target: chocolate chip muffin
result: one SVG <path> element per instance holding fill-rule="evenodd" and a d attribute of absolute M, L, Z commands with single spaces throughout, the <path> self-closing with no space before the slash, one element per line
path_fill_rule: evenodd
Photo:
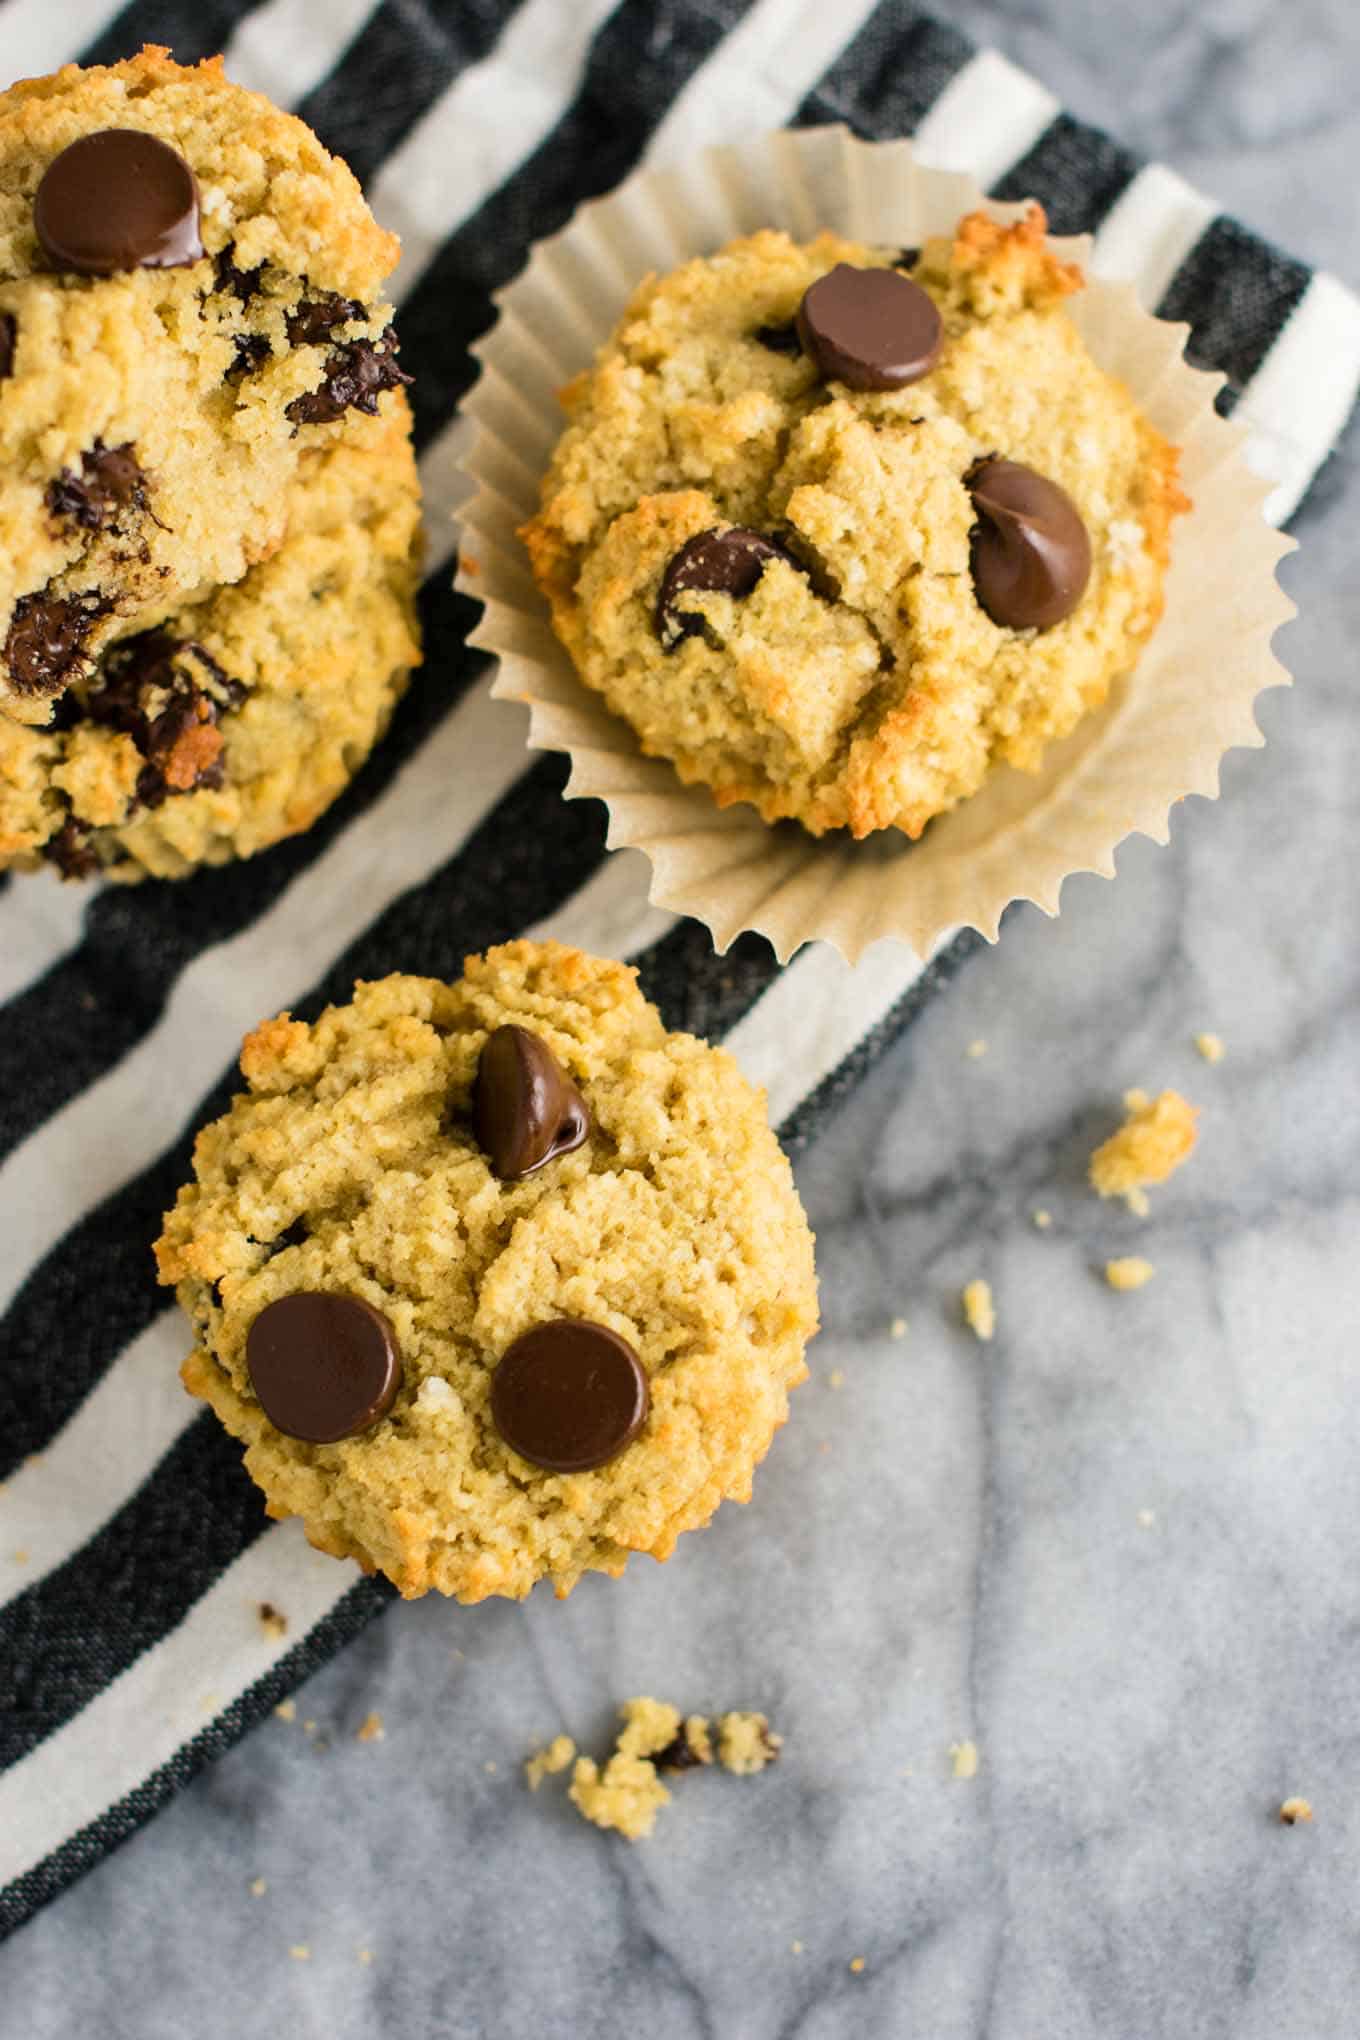
<path fill-rule="evenodd" d="M 308 827 L 348 783 L 383 732 L 419 652 L 415 612 L 419 542 L 419 494 L 405 399 L 400 393 L 376 418 L 354 415 L 335 429 L 281 502 L 287 535 L 278 549 L 233 585 L 205 591 L 102 647 L 91 672 L 66 688 L 47 727 L 36 728 L 0 714 L 0 868 L 52 862 L 68 877 L 172 877 L 252 853 Z"/>
<path fill-rule="evenodd" d="M 870 248 L 826 232 L 806 246 L 767 230 L 641 286 L 594 365 L 563 393 L 569 419 L 524 538 L 559 634 L 584 680 L 635 727 L 646 753 L 671 759 L 684 780 L 708 785 L 721 805 L 747 800 L 768 820 L 794 816 L 811 832 L 898 829 L 911 836 L 977 789 L 995 762 L 1031 769 L 1132 664 L 1159 617 L 1172 517 L 1187 505 L 1176 484 L 1176 453 L 1139 413 L 1127 391 L 1093 362 L 1064 302 L 1083 277 L 1049 248 L 1039 207 L 1009 227 L 978 213 L 918 251 Z"/>
<path fill-rule="evenodd" d="M 518 941 L 469 960 L 458 984 L 398 975 L 366 985 L 310 1025 L 282 1014 L 247 1037 L 240 1063 L 249 1088 L 196 1141 L 194 1182 L 181 1191 L 157 1248 L 161 1279 L 176 1286 L 197 1338 L 183 1378 L 247 1447 L 246 1463 L 274 1516 L 299 1515 L 313 1545 L 387 1574 L 407 1597 L 435 1588 L 466 1601 L 525 1594 L 545 1576 L 564 1596 L 587 1569 L 619 1574 L 633 1551 L 668 1558 L 681 1531 L 705 1524 L 723 1498 L 748 1499 L 753 1471 L 785 1416 L 817 1319 L 811 1235 L 763 1103 L 726 1052 L 666 1029 L 628 968 L 559 946 Z"/>
<path fill-rule="evenodd" d="M 289 485 L 315 465 L 347 416 L 391 405 L 402 377 L 384 289 L 399 243 L 374 223 L 351 171 L 325 151 L 304 124 L 227 80 L 218 60 L 185 69 L 154 47 L 125 62 L 24 81 L 0 95 L 0 710 L 25 723 L 47 725 L 64 690 L 91 677 L 102 648 L 151 613 L 164 615 L 208 588 L 233 583 L 282 541 Z"/>

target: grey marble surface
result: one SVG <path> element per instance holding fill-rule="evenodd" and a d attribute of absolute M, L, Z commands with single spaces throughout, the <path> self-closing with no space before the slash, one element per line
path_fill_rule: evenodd
<path fill-rule="evenodd" d="M 1356 1583 L 1360 1266 L 1360 923 L 1354 474 L 1343 461 L 1298 522 L 1302 548 L 1283 573 L 1303 612 L 1281 641 L 1300 686 L 1263 704 L 1269 749 L 1230 762 L 1223 801 L 1181 813 L 1170 849 L 1126 848 L 1117 884 L 1071 883 L 1059 923 L 1020 912 L 881 1067 L 798 1169 L 820 1241 L 826 1332 L 749 1510 L 729 1509 L 669 1565 L 584 1584 L 567 1605 L 396 1608 L 300 1695 L 298 1724 L 269 1723 L 0 1953 L 3 2040 L 526 2035 L 772 2040 L 774 2035 L 1072 2040 L 1322 2040 L 1354 2030 L 1359 1993 L 1360 1590 Z M 954 8 L 959 24 L 1033 68 L 1076 110 L 1162 158 L 1300 252 L 1359 282 L 1360 18 L 1350 5 L 1012 0 Z M 787 1733 L 785 1761 L 761 1780 L 686 1779 L 652 1843 L 632 1849 L 579 1823 L 553 1783 L 531 1799 L 517 1760 L 558 1728 L 600 1745 L 616 1698 L 646 1690 L 692 1705 L 762 1705 Z M 1201 1152 L 1140 1226 L 1083 1190 L 1084 1159 L 1128 1084 L 1180 1085 L 1204 1108 Z M 985 1348 L 958 1324 L 959 1286 L 980 1271 L 997 1291 L 999 1332 Z M 1157 1265 L 1148 1289 L 1116 1297 L 1097 1275 L 1106 1255 L 1132 1250 Z M 1312 1828 L 1281 1829 L 1272 1809 L 1298 1791 L 1318 1809 Z M 972 1783 L 951 1777 L 949 1743 L 970 1736 L 982 1755 Z M 1210 1069 L 1190 1041 L 1200 1028 L 1223 1035 L 1228 1059 Z M 371 1708 L 388 1724 L 382 1744 L 353 1739 Z"/>

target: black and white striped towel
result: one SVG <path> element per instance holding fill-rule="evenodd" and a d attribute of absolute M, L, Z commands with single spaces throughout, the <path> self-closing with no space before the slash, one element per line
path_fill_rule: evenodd
<path fill-rule="evenodd" d="M 430 511 L 431 565 L 422 600 L 428 659 L 386 742 L 345 799 L 310 835 L 241 868 L 140 891 L 63 889 L 47 877 L 0 881 L 0 1919 L 10 1929 L 117 1843 L 385 1605 L 388 1589 L 309 1551 L 294 1525 L 268 1527 L 233 1443 L 177 1386 L 185 1331 L 154 1281 L 148 1243 L 187 1166 L 192 1128 L 227 1102 L 240 1034 L 285 1004 L 305 1014 L 390 968 L 453 975 L 466 951 L 530 928 L 635 959 L 669 1022 L 727 1039 L 770 1096 L 786 1138 L 803 1139 L 967 952 L 960 941 L 923 972 L 900 950 L 873 953 L 854 973 L 817 947 L 778 970 L 764 942 L 747 938 L 718 960 L 702 932 L 646 907 L 644 869 L 632 853 L 605 862 L 599 808 L 560 802 L 563 762 L 524 754 L 520 716 L 488 701 L 486 671 L 462 644 L 473 613 L 448 585 L 458 401 L 469 383 L 468 344 L 489 320 L 489 295 L 521 266 L 528 244 L 636 164 L 773 126 L 841 120 L 876 138 L 913 132 L 926 158 L 973 172 L 1001 196 L 1041 198 L 1058 232 L 1095 228 L 1098 266 L 1137 279 L 1147 302 L 1193 325 L 1193 356 L 1228 375 L 1222 402 L 1250 421 L 1278 521 L 1290 517 L 1349 417 L 1360 375 L 1360 305 L 1343 287 L 1252 237 L 1179 179 L 1065 114 L 1036 80 L 896 0 L 263 0 L 0 1 L 0 73 L 6 79 L 164 41 L 186 62 L 225 48 L 230 73 L 299 111 L 363 178 L 380 219 L 404 236 L 399 315 Z M 256 1620 L 263 1599 L 289 1608 L 290 1637 L 272 1642 Z"/>

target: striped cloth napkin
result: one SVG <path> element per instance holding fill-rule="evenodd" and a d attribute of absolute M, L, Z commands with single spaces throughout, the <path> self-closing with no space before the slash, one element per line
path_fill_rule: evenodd
<path fill-rule="evenodd" d="M 430 569 L 422 597 L 427 660 L 386 741 L 350 792 L 310 834 L 243 867 L 140 890 L 62 888 L 47 875 L 0 882 L 0 1693 L 0 1935 L 105 1854 L 382 1608 L 390 1590 L 308 1550 L 295 1524 L 268 1527 L 235 1445 L 178 1388 L 186 1330 L 155 1284 L 148 1245 L 188 1166 L 192 1129 L 227 1104 L 240 1034 L 285 1004 L 306 1015 L 388 969 L 456 975 L 465 952 L 526 929 L 633 958 L 670 1024 L 725 1038 L 769 1096 L 786 1141 L 804 1140 L 972 947 L 960 939 L 926 968 L 891 947 L 852 971 L 816 946 L 779 971 L 765 943 L 748 937 L 718 959 L 702 931 L 647 907 L 644 868 L 632 853 L 605 861 L 601 811 L 562 803 L 563 763 L 525 755 L 521 718 L 488 700 L 485 665 L 463 647 L 473 610 L 449 585 L 459 400 L 470 382 L 468 344 L 490 320 L 489 295 L 521 266 L 528 244 L 635 166 L 766 127 L 843 120 L 872 137 L 913 133 L 927 159 L 973 172 L 1002 197 L 1038 196 L 1059 232 L 1096 229 L 1096 266 L 1137 280 L 1146 302 L 1193 326 L 1192 356 L 1228 376 L 1221 404 L 1249 420 L 1278 521 L 1291 515 L 1349 416 L 1360 374 L 1360 304 L 1336 282 L 1260 242 L 1178 178 L 1064 113 L 1038 82 L 898 0 L 538 0 L 458 6 L 427 0 L 156 0 L 2 0 L 0 62 L 9 77 L 126 55 L 149 37 L 187 61 L 224 49 L 230 74 L 295 109 L 359 172 L 380 219 L 404 237 L 398 311 L 429 507 Z M 289 1636 L 271 1639 L 256 1616 L 262 1600 L 288 1608 Z"/>

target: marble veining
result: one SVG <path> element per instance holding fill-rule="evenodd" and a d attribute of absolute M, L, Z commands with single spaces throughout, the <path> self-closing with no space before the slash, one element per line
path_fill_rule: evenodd
<path fill-rule="evenodd" d="M 826 1329 L 749 1509 L 729 1509 L 667 1567 L 584 1584 L 567 1604 L 397 1607 L 300 1695 L 295 1723 L 271 1721 L 0 1953 L 3 2040 L 221 2040 L 646 2035 L 648 2040 L 1095 2040 L 1330 2040 L 1356 2025 L 1360 1735 L 1360 1402 L 1355 1389 L 1360 1298 L 1360 917 L 1353 464 L 1343 456 L 1297 521 L 1302 550 L 1282 572 L 1303 613 L 1280 642 L 1300 684 L 1261 705 L 1269 748 L 1230 760 L 1222 802 L 1181 812 L 1170 850 L 1126 846 L 1117 883 L 1072 882 L 1058 923 L 1021 911 L 931 1008 L 798 1166 L 819 1239 Z M 1354 170 L 1360 145 L 1360 17 L 1340 0 L 1109 9 L 1075 0 L 954 6 L 958 24 L 1037 71 L 1070 107 L 1162 158 L 1302 254 L 1358 281 Z M 683 1778 L 653 1841 L 631 1849 L 582 1825 L 555 1780 L 530 1797 L 518 1761 L 558 1729 L 602 1747 L 616 1699 L 645 1690 L 693 1707 L 762 1706 L 788 1736 L 784 1761 L 760 1779 Z M 1129 1084 L 1178 1085 L 1203 1107 L 1201 1151 L 1140 1224 L 1083 1188 L 1085 1160 Z M 960 1326 L 958 1290 L 977 1273 L 995 1288 L 999 1330 L 985 1347 Z M 1098 1274 L 1105 1257 L 1132 1251 L 1156 1265 L 1148 1288 L 1115 1296 Z M 1292 1792 L 1313 1800 L 1313 1826 L 1281 1829 L 1272 1812 Z M 952 1777 L 948 1746 L 970 1737 L 981 1753 L 975 1780 Z M 1221 1033 L 1228 1056 L 1213 1068 L 1192 1047 L 1197 1030 Z M 371 1709 L 384 1715 L 385 1741 L 354 1739 Z"/>

